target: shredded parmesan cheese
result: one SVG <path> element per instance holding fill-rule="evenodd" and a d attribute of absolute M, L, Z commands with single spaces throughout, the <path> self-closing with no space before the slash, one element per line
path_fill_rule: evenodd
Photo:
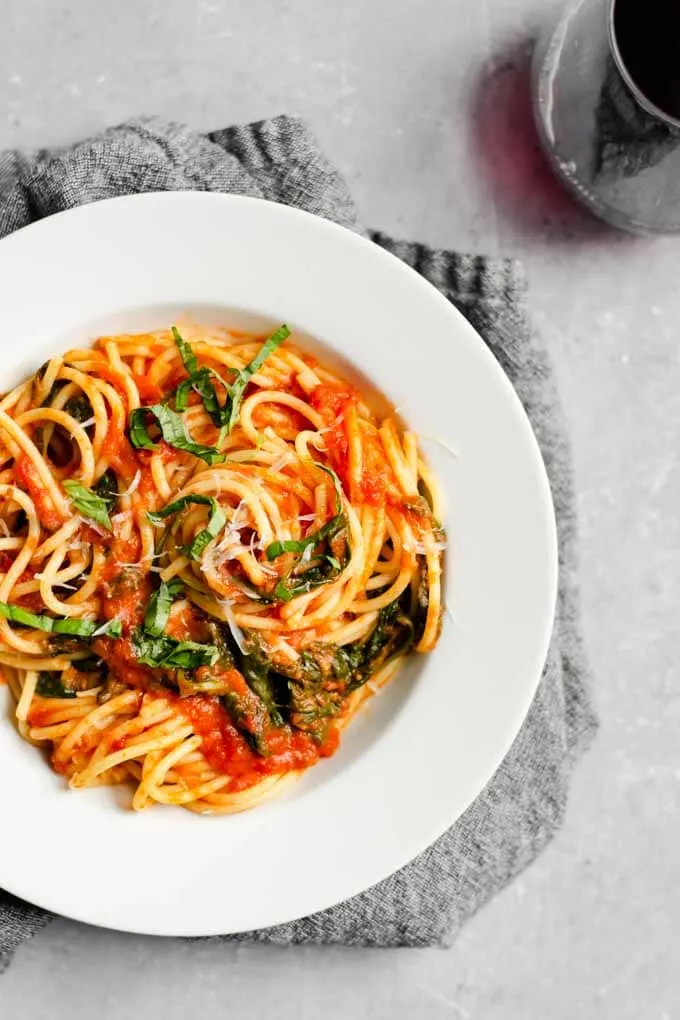
<path fill-rule="evenodd" d="M 230 601 L 227 598 L 218 600 L 220 605 L 223 609 L 231 633 L 238 647 L 242 654 L 247 654 L 247 647 L 244 634 L 240 627 L 236 623 Z"/>
<path fill-rule="evenodd" d="M 141 479 L 141 470 L 137 470 L 137 471 L 128 489 L 118 494 L 121 496 L 125 496 L 133 494 L 139 486 Z"/>

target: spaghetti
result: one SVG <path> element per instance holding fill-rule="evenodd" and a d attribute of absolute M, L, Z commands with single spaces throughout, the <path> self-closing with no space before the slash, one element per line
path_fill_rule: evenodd
<path fill-rule="evenodd" d="M 16 721 L 23 738 L 49 749 L 53 766 L 75 788 L 132 781 L 135 810 L 157 802 L 205 813 L 227 813 L 256 806 L 337 747 L 340 729 L 369 694 L 392 677 L 410 649 L 426 654 L 434 647 L 440 630 L 443 533 L 437 488 L 412 432 L 403 430 L 393 415 L 381 421 L 355 387 L 290 343 L 286 326 L 264 339 L 220 329 L 195 328 L 99 338 L 92 347 L 52 357 L 37 373 L 0 399 L 0 665 L 16 701 Z"/>

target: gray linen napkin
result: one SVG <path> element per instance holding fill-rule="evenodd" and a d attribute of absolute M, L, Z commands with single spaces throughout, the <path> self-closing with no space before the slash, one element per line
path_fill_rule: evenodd
<path fill-rule="evenodd" d="M 287 203 L 326 217 L 369 236 L 431 281 L 470 319 L 510 377 L 532 421 L 551 480 L 558 523 L 561 573 L 555 628 L 541 683 L 520 734 L 494 777 L 461 819 L 423 854 L 391 877 L 347 902 L 307 918 L 228 939 L 281 943 L 335 943 L 378 946 L 448 945 L 473 913 L 535 859 L 563 822 L 571 771 L 597 728 L 589 692 L 589 673 L 582 646 L 576 578 L 576 534 L 569 446 L 549 359 L 528 321 L 521 273 L 516 263 L 432 249 L 364 230 L 344 181 L 320 151 L 307 126 L 293 117 L 280 118 L 200 136 L 184 126 L 155 119 L 134 120 L 69 149 L 28 153 L 7 152 L 0 155 L 0 237 L 36 219 L 83 203 L 133 192 L 184 189 L 242 193 Z M 39 931 L 51 916 L 0 891 L 0 972 L 19 943 Z"/>

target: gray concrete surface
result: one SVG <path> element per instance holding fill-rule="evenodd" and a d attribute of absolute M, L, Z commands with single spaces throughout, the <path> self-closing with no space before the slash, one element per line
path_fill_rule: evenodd
<path fill-rule="evenodd" d="M 535 867 L 477 917 L 451 951 L 229 948 L 125 936 L 60 921 L 23 949 L 0 984 L 0 1015 L 52 1020 L 138 1016 L 161 1018 L 242 1016 L 333 1020 L 363 1014 L 371 1018 L 670 1020 L 680 1016 L 680 863 L 680 788 L 677 612 L 680 599 L 680 377 L 678 260 L 680 241 L 633 239 L 602 228 L 571 204 L 549 178 L 535 148 L 527 107 L 526 42 L 555 12 L 554 0 L 255 0 L 246 3 L 193 0 L 3 0 L 0 4 L 0 147 L 64 142 L 140 111 L 157 112 L 206 128 L 285 111 L 310 119 L 327 151 L 347 175 L 366 220 L 388 230 L 440 244 L 520 256 L 530 276 L 534 317 L 551 345 L 573 430 L 583 537 L 583 588 L 587 630 L 603 724 L 597 744 L 578 769 L 565 830 Z"/>

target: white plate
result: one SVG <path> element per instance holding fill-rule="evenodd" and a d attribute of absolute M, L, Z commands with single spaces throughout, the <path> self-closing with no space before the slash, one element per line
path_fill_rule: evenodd
<path fill-rule="evenodd" d="M 455 821 L 489 780 L 518 732 L 537 686 L 551 633 L 556 587 L 556 537 L 550 492 L 538 447 L 522 406 L 500 368 L 471 326 L 439 293 L 400 261 L 355 234 L 311 215 L 259 200 L 201 193 L 170 193 L 115 199 L 55 215 L 0 242 L 0 342 L 3 346 L 0 389 L 7 389 L 69 343 L 85 344 L 100 331 L 150 328 L 170 324 L 180 311 L 210 321 L 288 323 L 296 330 L 316 338 L 350 361 L 393 400 L 405 419 L 424 436 L 441 438 L 460 452 L 456 459 L 430 439 L 423 443 L 443 486 L 449 507 L 446 594 L 449 610 L 436 653 L 419 658 L 348 727 L 338 754 L 310 771 L 287 795 L 242 815 L 208 818 L 158 806 L 140 815 L 121 808 L 121 793 L 106 789 L 71 792 L 36 750 L 20 739 L 9 722 L 9 691 L 0 687 L 0 887 L 63 915 L 112 928 L 164 935 L 200 935 L 235 932 L 286 922 L 337 903 L 384 878 L 414 857 Z"/>

